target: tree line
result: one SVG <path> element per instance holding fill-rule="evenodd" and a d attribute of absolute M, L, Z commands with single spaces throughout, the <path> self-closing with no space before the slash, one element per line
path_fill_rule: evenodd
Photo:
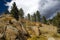
<path fill-rule="evenodd" d="M 8 14 L 8 13 L 12 15 L 12 17 L 13 17 L 17 20 L 19 20 L 19 18 L 24 18 L 24 12 L 22 8 L 21 7 L 19 11 L 18 9 L 15 2 L 14 1 L 12 8 L 10 12 L 8 10 L 4 13 L 7 14 Z M 44 15 L 42 18 L 41 18 L 40 12 L 37 10 L 36 13 L 35 13 L 32 15 L 31 16 L 28 12 L 26 19 L 27 19 L 34 22 L 40 22 L 42 21 L 40 20 L 43 19 L 43 23 L 46 23 L 47 21 Z"/>
<path fill-rule="evenodd" d="M 36 22 L 41 22 L 45 24 L 51 24 L 58 27 L 59 28 L 60 28 L 60 12 L 58 12 L 56 16 L 51 19 L 47 20 L 45 16 L 42 16 L 42 18 L 39 11 L 37 11 L 32 15 L 29 14 L 31 13 L 28 13 L 26 18 L 31 21 Z M 19 20 L 19 18 L 24 18 L 24 12 L 22 8 L 21 7 L 19 11 L 18 9 L 15 2 L 14 1 L 13 6 L 11 12 L 8 11 L 8 9 L 5 13 L 5 14 L 9 14 L 8 13 L 12 15 L 16 20 Z M 60 31 L 60 30 L 59 30 L 59 31 Z"/>
<path fill-rule="evenodd" d="M 57 15 L 51 19 L 48 20 L 49 23 L 55 26 L 57 26 L 58 30 L 57 30 L 59 34 L 60 32 L 60 12 L 57 12 Z"/>
<path fill-rule="evenodd" d="M 58 12 L 56 16 L 51 19 L 47 20 L 45 16 L 42 16 L 41 18 L 40 12 L 38 10 L 32 15 L 29 14 L 31 13 L 28 13 L 26 18 L 31 21 L 36 22 L 41 22 L 45 24 L 51 24 L 58 27 L 60 26 L 60 12 Z M 14 1 L 12 8 L 10 12 L 6 11 L 5 14 L 9 14 L 8 13 L 12 15 L 16 20 L 19 20 L 19 18 L 24 18 L 24 12 L 22 8 L 21 7 L 19 11 L 18 9 L 15 2 Z"/>

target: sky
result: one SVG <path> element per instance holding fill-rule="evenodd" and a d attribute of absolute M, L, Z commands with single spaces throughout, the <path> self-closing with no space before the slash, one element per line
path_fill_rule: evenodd
<path fill-rule="evenodd" d="M 11 0 L 0 0 L 0 14 L 4 12 L 8 9 L 8 6 L 4 5 L 7 4 L 7 2 L 11 2 Z"/>
<path fill-rule="evenodd" d="M 26 16 L 29 12 L 32 16 L 32 14 L 38 10 L 39 10 L 41 15 L 44 16 L 46 16 L 46 18 L 53 18 L 53 16 L 55 16 L 57 11 L 60 11 L 60 0 L 1 0 L 0 3 L 0 12 L 6 11 L 8 9 L 10 11 L 12 7 L 12 5 L 15 1 L 16 3 L 16 4 L 18 8 L 18 9 L 23 8 L 23 9 L 25 13 Z M 3 4 L 3 5 L 2 6 L 2 4 Z"/>

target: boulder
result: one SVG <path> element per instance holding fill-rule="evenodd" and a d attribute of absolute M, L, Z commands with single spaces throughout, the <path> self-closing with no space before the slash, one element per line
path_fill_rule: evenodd
<path fill-rule="evenodd" d="M 12 26 L 11 25 L 7 25 L 6 32 L 5 31 L 6 40 L 15 40 L 18 34 L 18 30 Z"/>

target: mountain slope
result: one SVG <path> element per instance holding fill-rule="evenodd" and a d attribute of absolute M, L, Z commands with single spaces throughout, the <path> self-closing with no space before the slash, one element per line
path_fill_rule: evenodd
<path fill-rule="evenodd" d="M 0 16 L 0 40 L 38 40 L 36 39 L 45 40 L 49 40 L 47 38 L 52 36 L 56 34 L 57 34 L 57 27 L 51 25 L 47 25 L 39 22 L 32 22 L 26 19 L 23 19 L 19 18 L 19 21 L 18 21 L 9 14 L 4 14 Z"/>

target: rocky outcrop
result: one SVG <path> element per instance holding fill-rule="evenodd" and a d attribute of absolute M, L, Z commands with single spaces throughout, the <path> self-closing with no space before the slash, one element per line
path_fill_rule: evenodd
<path fill-rule="evenodd" d="M 6 31 L 5 32 L 6 40 L 15 40 L 18 34 L 18 30 L 12 26 L 11 25 L 7 25 Z"/>
<path fill-rule="evenodd" d="M 34 36 L 40 36 L 42 34 L 46 35 L 46 34 L 50 35 L 48 34 L 54 33 L 52 34 L 57 33 L 57 28 L 53 26 L 47 25 L 42 24 L 41 26 L 41 23 L 35 22 L 30 22 L 29 20 L 23 19 L 19 19 L 19 21 L 15 20 L 13 17 L 12 18 L 10 14 L 6 14 L 8 15 L 2 15 L 0 18 L 0 40 L 27 40 L 28 38 L 32 38 L 33 34 Z M 38 38 L 40 37 L 36 37 Z"/>
<path fill-rule="evenodd" d="M 20 21 L 20 23 L 14 19 L 14 18 L 7 14 L 8 15 L 2 15 L 0 18 L 0 40 L 3 40 L 4 37 L 4 40 L 27 40 L 27 36 L 25 35 L 29 35 L 28 34 L 24 27 L 22 26 L 23 24 L 22 25 Z"/>

